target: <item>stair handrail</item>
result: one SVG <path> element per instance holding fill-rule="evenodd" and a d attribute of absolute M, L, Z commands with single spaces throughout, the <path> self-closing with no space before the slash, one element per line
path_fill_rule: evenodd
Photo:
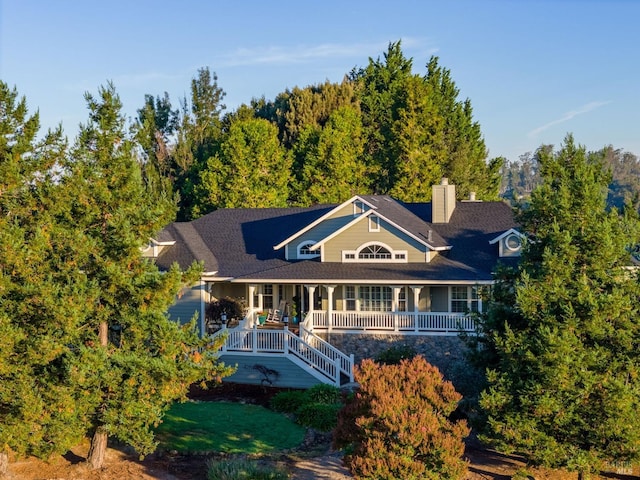
<path fill-rule="evenodd" d="M 337 360 L 338 358 L 341 372 L 348 376 L 350 383 L 354 382 L 353 372 L 354 366 L 354 354 L 348 355 L 337 348 L 317 335 L 310 331 L 301 323 L 299 333 L 302 340 L 313 348 L 320 351 L 325 355 L 333 360 Z M 310 338 L 313 341 L 309 341 Z"/>

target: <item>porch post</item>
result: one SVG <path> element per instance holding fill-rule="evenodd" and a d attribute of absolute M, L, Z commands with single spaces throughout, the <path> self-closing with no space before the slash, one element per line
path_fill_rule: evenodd
<path fill-rule="evenodd" d="M 313 299 L 316 287 L 316 285 L 305 285 L 308 295 L 308 313 L 310 314 L 311 318 L 311 328 L 313 331 L 314 325 L 314 319 L 313 312 L 314 310 Z"/>
<path fill-rule="evenodd" d="M 199 287 L 200 291 L 200 307 L 199 322 L 200 336 L 203 337 L 207 334 L 205 313 L 206 315 L 206 304 L 210 299 L 205 299 L 206 293 L 206 282 L 201 279 Z"/>
<path fill-rule="evenodd" d="M 398 322 L 399 300 L 399 295 L 402 287 L 394 286 L 393 289 L 392 310 L 393 320 L 393 324 L 394 332 L 398 332 L 399 328 L 398 327 Z"/>
<path fill-rule="evenodd" d="M 423 287 L 421 286 L 411 286 L 413 294 L 414 306 L 414 331 L 418 333 L 419 327 L 419 320 L 418 316 L 419 310 L 419 299 L 420 293 Z"/>
<path fill-rule="evenodd" d="M 325 285 L 328 297 L 327 317 L 328 331 L 331 334 L 333 323 L 332 315 L 333 307 L 333 293 L 336 285 Z"/>
<path fill-rule="evenodd" d="M 256 323 L 255 321 L 254 308 L 255 310 L 254 301 L 254 297 L 256 288 L 256 284 L 250 284 L 248 288 L 248 298 L 249 296 L 248 304 L 249 312 L 251 312 L 251 322 Z"/>

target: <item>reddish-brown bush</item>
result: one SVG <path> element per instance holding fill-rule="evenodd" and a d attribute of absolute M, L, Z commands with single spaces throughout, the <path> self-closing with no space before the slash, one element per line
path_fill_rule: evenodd
<path fill-rule="evenodd" d="M 379 479 L 398 479 L 407 480 L 430 479 L 463 479 L 468 466 L 462 458 L 464 451 L 463 439 L 470 433 L 465 420 L 453 422 L 448 418 L 461 398 L 450 382 L 444 380 L 438 369 L 430 364 L 420 355 L 396 365 L 381 365 L 371 360 L 364 360 L 356 371 L 355 378 L 361 387 L 340 413 L 334 437 L 336 447 L 346 449 L 345 463 L 358 480 Z"/>

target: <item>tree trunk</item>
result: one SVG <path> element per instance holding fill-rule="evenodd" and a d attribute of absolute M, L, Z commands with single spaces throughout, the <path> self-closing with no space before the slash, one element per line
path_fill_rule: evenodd
<path fill-rule="evenodd" d="M 107 322 L 101 322 L 99 325 L 99 340 L 100 346 L 105 347 L 109 346 L 108 345 L 108 326 Z"/>
<path fill-rule="evenodd" d="M 9 461 L 8 457 L 8 453 L 4 452 L 0 452 L 0 477 L 2 477 L 7 474 Z"/>
<path fill-rule="evenodd" d="M 104 427 L 98 427 L 93 436 L 91 441 L 91 445 L 87 457 L 87 462 L 92 469 L 98 469 L 102 467 L 106 453 L 108 439 L 108 435 Z"/>

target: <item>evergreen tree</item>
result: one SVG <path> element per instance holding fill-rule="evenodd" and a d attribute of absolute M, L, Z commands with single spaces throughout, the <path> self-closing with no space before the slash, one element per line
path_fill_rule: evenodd
<path fill-rule="evenodd" d="M 182 103 L 181 120 L 178 130 L 177 140 L 173 153 L 176 172 L 175 191 L 179 192 L 179 209 L 177 214 L 178 220 L 190 220 L 208 212 L 201 210 L 198 205 L 193 203 L 197 198 L 201 171 L 206 168 L 208 160 L 218 153 L 222 132 L 222 124 L 221 113 L 226 108 L 222 101 L 226 93 L 218 86 L 216 73 L 211 74 L 209 68 L 201 68 L 191 83 L 191 103 L 184 99 Z"/>
<path fill-rule="evenodd" d="M 395 162 L 396 179 L 389 193 L 396 199 L 407 202 L 416 202 L 428 200 L 431 196 L 431 185 L 439 183 L 444 173 L 444 167 L 446 160 L 444 151 L 436 147 L 444 142 L 442 125 L 445 120 L 439 114 L 435 107 L 429 86 L 418 75 L 408 79 L 406 88 L 402 94 L 406 98 L 401 102 L 403 106 L 398 110 L 398 119 L 393 128 L 396 145 Z"/>
<path fill-rule="evenodd" d="M 443 118 L 442 131 L 434 148 L 442 149 L 440 157 L 444 159 L 442 169 L 445 175 L 455 183 L 458 194 L 467 198 L 470 192 L 476 192 L 478 198 L 489 200 L 497 200 L 501 180 L 500 173 L 502 158 L 497 158 L 487 162 L 487 151 L 481 132 L 479 123 L 473 120 L 471 103 L 469 99 L 458 101 L 459 91 L 451 77 L 450 71 L 438 65 L 438 57 L 432 56 L 427 65 L 426 83 L 431 86 L 432 101 L 435 105 L 437 114 Z"/>
<path fill-rule="evenodd" d="M 489 437 L 501 449 L 522 451 L 532 462 L 551 467 L 566 467 L 582 475 L 602 467 L 605 461 L 636 461 L 640 456 L 640 389 L 638 377 L 640 370 L 640 301 L 640 283 L 637 270 L 628 268 L 630 261 L 629 247 L 637 245 L 640 239 L 636 214 L 606 209 L 606 194 L 610 178 L 603 166 L 601 158 L 590 156 L 568 136 L 561 150 L 556 153 L 544 148 L 538 152 L 542 184 L 532 194 L 530 206 L 519 215 L 522 228 L 531 236 L 525 247 L 517 276 L 502 291 L 512 291 L 512 308 L 504 309 L 502 321 L 494 315 L 489 347 L 495 353 L 494 366 L 488 373 L 489 387 L 482 396 L 481 404 L 488 416 Z"/>
<path fill-rule="evenodd" d="M 352 107 L 341 107 L 331 114 L 328 121 L 323 128 L 308 126 L 298 140 L 297 151 L 302 151 L 305 159 L 300 182 L 295 185 L 295 202 L 302 205 L 309 205 L 319 203 L 340 203 L 356 194 L 367 194 L 370 189 L 366 165 L 363 160 L 363 147 L 362 128 L 358 111 Z"/>
<path fill-rule="evenodd" d="M 397 132 L 395 125 L 398 119 L 400 109 L 406 107 L 401 101 L 408 82 L 412 75 L 412 60 L 405 58 L 401 50 L 400 42 L 390 43 L 387 51 L 384 55 L 384 60 L 379 59 L 375 60 L 370 58 L 368 66 L 363 69 L 355 70 L 351 73 L 351 80 L 358 82 L 358 90 L 360 97 L 362 113 L 362 122 L 364 127 L 366 142 L 366 160 L 370 167 L 374 192 L 385 194 L 389 193 L 397 179 L 396 165 L 398 149 L 396 138 Z"/>
<path fill-rule="evenodd" d="M 38 115 L 29 116 L 25 98 L 18 99 L 18 92 L 0 81 L 0 333 L 0 475 L 6 472 L 9 451 L 19 455 L 35 455 L 46 459 L 50 454 L 65 452 L 83 437 L 87 420 L 87 400 L 76 387 L 77 373 L 84 367 L 74 364 L 75 348 L 79 343 L 78 328 L 84 316 L 86 302 L 91 302 L 91 294 L 83 282 L 83 274 L 79 269 L 76 239 L 73 231 L 60 225 L 57 218 L 69 199 L 56 179 L 67 154 L 67 146 L 61 128 L 46 134 L 44 140 L 37 140 L 39 125 Z"/>
<path fill-rule="evenodd" d="M 219 208 L 283 207 L 287 205 L 291 166 L 291 158 L 287 151 L 279 144 L 277 127 L 263 119 L 255 118 L 232 122 L 221 143 L 219 154 L 210 158 L 200 176 L 201 188 L 197 206 L 198 211 L 204 212 Z"/>
<path fill-rule="evenodd" d="M 76 345 L 74 366 L 82 365 L 84 374 L 77 380 L 78 386 L 92 403 L 87 428 L 93 436 L 88 461 L 95 469 L 102 464 L 108 436 L 113 436 L 131 445 L 143 456 L 155 448 L 152 429 L 158 424 L 166 408 L 176 399 L 184 398 L 190 384 L 197 380 L 214 378 L 228 373 L 228 369 L 216 363 L 216 355 L 200 340 L 193 324 L 182 327 L 168 319 L 166 312 L 183 282 L 193 282 L 201 269 L 196 265 L 183 275 L 176 266 L 163 275 L 153 263 L 141 258 L 140 250 L 159 229 L 173 218 L 174 208 L 171 198 L 154 195 L 146 188 L 130 141 L 125 134 L 120 102 L 113 85 L 100 89 L 98 98 L 86 94 L 90 114 L 88 123 L 82 126 L 72 157 L 62 178 L 62 184 L 71 191 L 72 198 L 67 213 L 68 228 L 76 233 L 76 242 L 86 249 L 83 261 L 78 267 L 86 278 L 93 300 L 86 305 L 82 341 Z"/>

